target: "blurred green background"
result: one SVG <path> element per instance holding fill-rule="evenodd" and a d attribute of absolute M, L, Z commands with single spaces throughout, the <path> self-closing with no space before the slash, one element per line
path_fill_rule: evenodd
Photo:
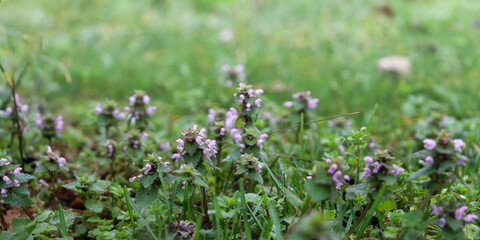
<path fill-rule="evenodd" d="M 401 107 L 420 108 L 424 105 L 433 106 L 436 111 L 458 117 L 478 116 L 479 107 L 480 59 L 480 2 L 476 0 L 405 0 L 399 1 L 318 0 L 254 0 L 248 1 L 188 0 L 88 0 L 84 1 L 24 0 L 3 0 L 0 6 L 0 60 L 6 68 L 18 72 L 29 62 L 30 66 L 19 90 L 24 97 L 44 101 L 59 109 L 93 100 L 113 99 L 125 102 L 135 89 L 145 89 L 162 109 L 183 112 L 204 111 L 207 107 L 219 105 L 221 92 L 228 92 L 220 78 L 221 64 L 245 64 L 249 83 L 266 90 L 266 98 L 279 103 L 289 100 L 293 92 L 310 90 L 320 101 L 317 113 L 322 116 L 358 111 L 366 115 L 378 104 L 376 129 L 387 131 L 394 125 L 402 126 L 407 117 Z M 389 55 L 404 55 L 412 61 L 412 74 L 407 77 L 381 74 L 376 67 L 376 60 Z M 232 31 L 235 37 L 229 42 L 221 41 L 221 31 Z"/>

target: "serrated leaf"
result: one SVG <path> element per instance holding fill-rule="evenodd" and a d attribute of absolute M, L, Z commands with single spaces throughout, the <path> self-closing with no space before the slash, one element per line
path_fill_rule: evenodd
<path fill-rule="evenodd" d="M 197 148 L 198 149 L 196 144 L 185 143 L 184 146 L 184 148 L 190 156 L 192 156 L 197 152 Z"/>
<path fill-rule="evenodd" d="M 153 185 L 148 188 L 144 188 L 143 186 L 140 186 L 137 191 L 135 199 L 139 208 L 144 208 L 151 205 L 157 198 L 158 200 L 159 190 L 158 186 L 154 185 Z"/>
<path fill-rule="evenodd" d="M 307 192 L 312 198 L 313 200 L 318 202 L 330 198 L 332 192 L 331 190 L 331 186 L 319 184 L 316 184 L 315 181 L 310 180 L 304 183 L 304 185 Z"/>
<path fill-rule="evenodd" d="M 208 185 L 199 177 L 195 177 L 193 180 L 193 182 L 195 185 L 203 187 L 208 188 Z"/>
<path fill-rule="evenodd" d="M 29 174 L 21 173 L 23 174 L 21 174 L 17 176 L 15 176 L 15 179 L 18 180 L 19 183 L 27 182 L 28 181 L 37 178 Z"/>
<path fill-rule="evenodd" d="M 258 172 L 253 172 L 249 173 L 248 177 L 253 180 L 259 183 L 259 184 L 263 184 L 263 178 L 261 176 Z"/>
<path fill-rule="evenodd" d="M 433 169 L 430 165 L 419 170 L 411 175 L 407 178 L 407 181 L 410 181 L 418 178 L 422 176 L 427 176 L 433 173 Z"/>
<path fill-rule="evenodd" d="M 153 184 L 153 183 L 159 176 L 156 174 L 152 174 L 154 175 L 144 175 L 141 180 L 142 186 L 143 184 L 144 188 L 148 188 L 149 186 Z"/>
<path fill-rule="evenodd" d="M 359 195 L 363 195 L 368 193 L 369 191 L 367 190 L 368 184 L 366 183 L 360 183 L 362 184 L 351 185 L 346 188 L 346 199 L 349 200 L 356 199 Z"/>
<path fill-rule="evenodd" d="M 71 227 L 69 226 L 73 225 L 75 219 L 75 215 L 72 210 L 73 209 L 69 209 L 67 210 L 63 210 L 66 227 Z M 49 222 L 51 224 L 56 226 L 60 224 L 59 214 L 57 210 L 54 215 L 51 218 Z"/>
<path fill-rule="evenodd" d="M 11 228 L 12 226 L 13 230 L 18 230 L 24 228 L 27 224 L 31 222 L 32 221 L 28 218 L 24 217 L 16 217 L 18 218 L 14 218 L 11 223 Z"/>
<path fill-rule="evenodd" d="M 103 209 L 103 204 L 92 199 L 87 199 L 89 200 L 85 201 L 85 206 L 87 209 L 92 211 L 96 213 L 101 213 Z"/>
<path fill-rule="evenodd" d="M 245 167 L 246 166 L 240 165 L 235 173 L 235 175 L 239 175 L 243 174 L 249 170 Z"/>
<path fill-rule="evenodd" d="M 73 182 L 66 184 L 61 187 L 63 187 L 67 189 L 76 190 L 77 190 L 77 188 L 80 184 L 77 182 Z"/>
<path fill-rule="evenodd" d="M 14 192 L 9 192 L 7 197 L 3 199 L 5 203 L 16 206 L 28 206 L 33 204 L 33 202 L 29 197 L 28 189 L 27 189 L 25 185 L 21 185 L 21 186 L 17 188 Z"/>
<path fill-rule="evenodd" d="M 396 204 L 395 203 L 391 198 L 388 198 L 384 201 L 379 203 L 379 205 L 377 207 L 378 210 L 384 213 L 388 213 L 389 212 L 396 208 Z"/>
<path fill-rule="evenodd" d="M 89 190 L 98 193 L 102 193 L 107 191 L 109 186 L 110 182 L 102 180 L 96 181 L 98 182 L 93 183 Z"/>
<path fill-rule="evenodd" d="M 423 214 L 422 211 L 417 210 L 413 210 L 411 211 L 410 211 L 401 216 L 402 221 L 405 225 L 409 227 L 413 227 L 423 221 L 423 217 L 422 219 Z"/>
<path fill-rule="evenodd" d="M 296 207 L 298 208 L 302 207 L 303 203 L 300 199 L 289 190 L 287 189 L 285 189 L 285 194 L 287 201 Z"/>

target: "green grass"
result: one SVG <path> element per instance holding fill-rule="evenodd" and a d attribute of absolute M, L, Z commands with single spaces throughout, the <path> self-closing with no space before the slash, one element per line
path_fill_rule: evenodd
<path fill-rule="evenodd" d="M 478 112 L 478 101 L 470 101 L 480 90 L 478 84 L 480 51 L 476 46 L 480 31 L 475 25 L 480 7 L 478 1 L 390 1 L 395 17 L 389 18 L 375 10 L 386 1 L 133 1 L 112 1 L 100 0 L 74 3 L 43 0 L 37 1 L 5 1 L 0 6 L 0 48 L 2 62 L 8 62 L 10 66 L 20 68 L 30 56 L 32 63 L 25 85 L 46 93 L 46 100 L 75 101 L 82 99 L 124 99 L 135 89 L 146 89 L 154 99 L 189 110 L 191 105 L 200 101 L 206 105 L 213 105 L 220 99 L 212 92 L 224 90 L 219 81 L 219 69 L 222 64 L 244 63 L 247 67 L 248 82 L 267 89 L 267 96 L 276 101 L 286 100 L 293 91 L 311 90 L 314 96 L 320 98 L 320 115 L 330 115 L 347 111 L 368 112 L 377 103 L 381 103 L 378 113 L 382 118 L 382 123 L 396 122 L 400 116 L 390 109 L 398 109 L 409 94 L 422 93 L 440 102 L 447 112 L 459 116 L 471 116 Z M 393 54 L 405 55 L 413 61 L 413 75 L 408 78 L 398 78 L 380 75 L 376 70 L 375 63 L 378 58 Z M 60 68 L 35 55 L 41 54 L 64 63 L 72 77 L 72 84 L 67 84 Z M 217 37 L 223 28 L 231 28 L 236 34 L 233 43 L 221 44 Z"/>

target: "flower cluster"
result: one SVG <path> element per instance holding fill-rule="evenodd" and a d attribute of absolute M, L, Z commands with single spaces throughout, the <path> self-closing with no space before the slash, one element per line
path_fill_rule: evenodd
<path fill-rule="evenodd" d="M 365 163 L 364 172 L 364 176 L 368 179 L 369 183 L 373 186 L 372 188 L 374 191 L 376 187 L 380 185 L 381 182 L 386 182 L 389 184 L 394 184 L 396 180 L 396 177 L 400 177 L 405 170 L 401 167 L 393 163 L 394 158 L 389 154 L 388 150 L 375 150 L 375 157 L 366 156 L 364 159 Z"/>
<path fill-rule="evenodd" d="M 262 134 L 258 129 L 253 127 L 243 129 L 241 128 L 235 128 L 230 131 L 231 134 L 234 138 L 235 143 L 239 146 L 240 150 L 240 152 L 244 152 L 251 153 L 256 151 L 256 149 L 261 149 L 263 148 L 263 144 L 268 136 L 267 134 Z"/>
<path fill-rule="evenodd" d="M 147 160 L 145 160 L 145 166 L 141 169 L 141 173 L 136 176 L 129 178 L 129 182 L 133 182 L 136 180 L 141 181 L 143 177 L 147 176 L 151 176 L 158 177 L 158 173 L 161 172 L 167 172 L 171 171 L 169 167 L 170 163 L 171 162 L 165 161 L 161 161 L 164 159 L 154 153 L 150 154 Z"/>
<path fill-rule="evenodd" d="M 313 98 L 312 99 L 310 90 L 305 92 L 299 92 L 293 95 L 294 101 L 287 101 L 283 103 L 283 106 L 287 108 L 291 108 L 293 107 L 295 111 L 299 112 L 303 112 L 307 109 L 314 109 L 317 107 L 319 100 L 318 98 Z"/>
<path fill-rule="evenodd" d="M 335 157 L 331 157 L 327 159 L 326 158 L 327 168 L 327 173 L 331 176 L 334 183 L 335 183 L 336 189 L 341 189 L 341 187 L 346 181 L 350 181 L 350 176 L 346 174 L 345 175 L 346 169 L 343 163 L 344 161 L 343 157 L 339 157 L 333 158 Z"/>
<path fill-rule="evenodd" d="M 28 128 L 27 127 L 27 115 L 29 111 L 29 107 L 26 103 L 25 105 L 18 95 L 15 95 L 15 99 L 17 104 L 17 109 L 20 125 L 20 127 L 22 132 L 26 132 Z M 8 107 L 4 110 L 0 110 L 0 118 L 9 119 L 13 121 L 15 120 L 14 107 L 12 106 L 13 107 Z M 12 125 L 13 129 L 16 126 Z"/>
<path fill-rule="evenodd" d="M 41 114 L 37 114 L 36 127 L 41 130 L 42 134 L 45 138 L 50 139 L 57 136 L 59 132 L 61 132 L 63 128 L 64 124 L 62 116 L 59 115 L 55 117 L 53 115 L 49 114 L 42 116 Z"/>
<path fill-rule="evenodd" d="M 238 160 L 236 175 L 242 175 L 242 174 L 251 179 L 260 183 L 261 184 L 263 184 L 263 180 L 261 176 L 262 168 L 264 166 L 260 163 L 259 159 L 250 154 L 242 154 L 239 161 Z"/>
<path fill-rule="evenodd" d="M 214 164 L 211 162 L 211 158 L 215 158 L 217 153 L 215 140 L 207 139 L 205 127 L 199 130 L 195 124 L 192 129 L 191 127 L 186 131 L 182 131 L 182 138 L 177 139 L 176 142 L 178 143 L 177 148 L 178 152 L 171 157 L 178 162 L 181 158 L 187 163 L 192 163 L 195 167 L 199 167 L 204 161 L 208 163 L 211 167 Z"/>
<path fill-rule="evenodd" d="M 229 66 L 231 65 L 224 64 L 221 68 L 221 72 L 224 74 L 226 81 L 225 83 L 228 88 L 232 87 L 235 84 L 239 82 L 244 82 L 246 78 L 245 67 L 244 65 L 240 65 L 240 64 L 233 66 Z"/>
<path fill-rule="evenodd" d="M 7 203 L 16 204 L 16 199 L 8 198 L 10 193 L 13 193 L 13 198 L 22 197 L 21 195 L 25 195 L 25 191 L 19 187 L 25 188 L 25 186 L 21 184 L 35 177 L 27 174 L 22 173 L 22 169 L 19 164 L 13 164 L 11 160 L 1 154 L 0 155 L 0 197 Z"/>
<path fill-rule="evenodd" d="M 453 221 L 449 219 L 454 219 L 465 222 L 474 223 L 478 216 L 474 214 L 470 214 L 464 215 L 468 208 L 467 206 L 463 206 L 457 203 L 453 199 L 448 202 L 441 202 L 440 206 L 431 205 L 432 210 L 430 215 L 436 215 L 439 217 L 438 221 L 438 225 L 443 228 L 446 226 L 447 220 Z"/>
<path fill-rule="evenodd" d="M 447 131 L 441 131 L 436 139 L 425 139 L 422 141 L 425 149 L 424 151 L 419 152 L 419 162 L 424 164 L 426 166 L 431 166 L 435 168 L 438 168 L 442 162 L 453 161 L 458 165 L 465 165 L 465 161 L 468 161 L 468 158 L 462 154 L 462 148 L 466 145 L 462 139 L 456 139 L 452 140 L 448 135 Z"/>
<path fill-rule="evenodd" d="M 117 108 L 117 104 L 113 101 L 108 101 L 106 104 L 102 105 L 101 103 L 97 103 L 95 110 L 97 117 L 97 122 L 100 127 L 109 127 L 113 126 L 126 117 L 126 114 L 121 112 Z"/>
<path fill-rule="evenodd" d="M 28 114 L 29 107 L 28 105 L 23 103 L 23 102 L 17 94 L 16 93 L 15 98 L 17 105 L 17 110 L 19 114 L 23 113 L 24 114 Z M 5 118 L 11 117 L 13 113 L 13 109 L 12 107 L 8 107 L 4 110 L 0 110 L 0 117 Z"/>
<path fill-rule="evenodd" d="M 158 107 L 154 106 L 150 106 L 150 98 L 144 91 L 137 90 L 133 96 L 129 97 L 129 106 L 125 107 L 125 112 L 130 113 L 129 121 L 141 130 L 147 129 L 146 128 L 150 119 L 150 115 L 154 114 Z"/>
<path fill-rule="evenodd" d="M 132 149 L 140 149 L 142 140 L 146 140 L 148 136 L 148 133 L 144 132 L 143 133 L 135 129 L 134 129 L 129 132 L 127 137 L 128 147 Z"/>
<path fill-rule="evenodd" d="M 247 85 L 243 83 L 240 83 L 238 89 L 237 87 L 238 92 L 234 94 L 236 101 L 240 104 L 239 117 L 243 119 L 245 123 L 243 124 L 249 125 L 254 123 L 257 118 L 258 114 L 258 110 L 261 106 L 262 99 L 259 97 L 265 92 L 261 89 L 255 89 L 257 90 L 252 89 L 252 85 Z"/>

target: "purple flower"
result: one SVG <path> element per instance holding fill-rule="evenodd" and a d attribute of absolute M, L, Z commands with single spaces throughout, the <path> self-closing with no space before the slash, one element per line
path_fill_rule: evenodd
<path fill-rule="evenodd" d="M 149 106 L 146 111 L 148 115 L 149 113 L 150 115 L 154 113 L 157 109 L 157 107 L 155 106 Z"/>
<path fill-rule="evenodd" d="M 260 99 L 256 99 L 254 103 L 257 107 L 261 107 L 261 104 L 262 100 Z"/>
<path fill-rule="evenodd" d="M 374 162 L 373 166 L 374 164 L 374 169 L 371 171 L 374 173 L 378 173 L 378 172 L 380 169 L 382 165 L 378 162 Z"/>
<path fill-rule="evenodd" d="M 312 178 L 313 173 L 309 172 L 308 174 L 309 176 L 305 177 L 309 180 L 313 179 Z"/>
<path fill-rule="evenodd" d="M 404 169 L 394 164 L 392 164 L 392 165 L 395 170 L 392 170 L 391 173 L 396 176 L 399 177 L 401 176 L 401 173 L 405 171 Z"/>
<path fill-rule="evenodd" d="M 145 167 L 145 170 L 144 175 L 148 175 L 148 174 L 152 168 L 150 164 L 148 162 Z"/>
<path fill-rule="evenodd" d="M 432 210 L 430 214 L 431 215 L 441 215 L 443 212 L 443 208 L 439 206 L 431 205 Z"/>
<path fill-rule="evenodd" d="M 7 176 L 3 176 L 3 179 L 6 183 L 8 185 L 12 183 L 9 177 Z"/>
<path fill-rule="evenodd" d="M 96 114 L 98 115 L 102 114 L 103 110 L 102 104 L 101 103 L 97 103 L 97 105 L 95 109 Z"/>
<path fill-rule="evenodd" d="M 327 172 L 332 175 L 334 174 L 338 167 L 339 166 L 335 163 L 331 165 Z"/>
<path fill-rule="evenodd" d="M 432 156 L 427 156 L 425 159 L 425 166 L 429 166 L 433 164 L 434 164 L 434 160 Z"/>
<path fill-rule="evenodd" d="M 209 109 L 208 114 L 208 122 L 211 123 L 215 123 L 215 110 L 213 109 Z"/>
<path fill-rule="evenodd" d="M 468 208 L 467 206 L 463 206 L 461 207 L 456 209 L 455 212 L 455 218 L 461 220 L 463 219 L 463 215 Z"/>
<path fill-rule="evenodd" d="M 464 217 L 463 216 L 463 220 L 467 222 L 473 223 L 476 221 L 474 220 L 478 218 L 478 216 L 474 214 L 469 214 L 467 215 Z"/>
<path fill-rule="evenodd" d="M 135 181 L 137 177 L 135 176 L 130 178 L 129 177 L 129 182 L 134 182 Z"/>
<path fill-rule="evenodd" d="M 317 107 L 319 100 L 318 98 L 316 98 L 309 100 L 307 103 L 307 107 L 311 109 L 315 109 Z"/>
<path fill-rule="evenodd" d="M 48 187 L 48 183 L 44 180 L 43 179 L 39 179 L 39 185 L 44 187 Z"/>
<path fill-rule="evenodd" d="M 436 146 L 436 141 L 432 139 L 425 139 L 423 140 L 424 146 L 425 148 L 429 150 L 433 150 Z"/>
<path fill-rule="evenodd" d="M 7 189 L 3 188 L 1 190 L 2 197 L 5 198 L 8 196 L 7 191 L 8 193 Z"/>
<path fill-rule="evenodd" d="M 457 151 L 462 152 L 462 147 L 466 145 L 465 144 L 462 139 L 456 139 L 454 140 L 453 141 L 454 149 Z"/>
<path fill-rule="evenodd" d="M 14 175 L 17 176 L 21 174 L 21 172 L 19 172 L 23 169 L 21 167 L 17 167 L 13 172 Z"/>
<path fill-rule="evenodd" d="M 283 103 L 283 106 L 287 108 L 289 108 L 293 107 L 294 103 L 291 101 L 287 101 Z"/>
<path fill-rule="evenodd" d="M 178 143 L 177 150 L 179 151 L 183 151 L 184 145 L 184 141 L 181 139 L 177 139 L 176 142 Z"/>
<path fill-rule="evenodd" d="M 440 223 L 439 225 L 442 229 L 444 227 L 446 223 L 446 219 L 443 217 L 439 219 Z"/>
<path fill-rule="evenodd" d="M 13 183 L 14 187 L 20 187 L 19 181 L 15 179 Z"/>
<path fill-rule="evenodd" d="M 119 110 L 115 109 L 112 114 L 113 117 L 118 120 L 122 120 L 127 116 L 123 113 L 120 113 Z"/>
<path fill-rule="evenodd" d="M 110 144 L 107 146 L 108 152 L 108 157 L 111 158 L 113 157 L 114 152 L 114 148 L 112 144 Z"/>
<path fill-rule="evenodd" d="M 144 95 L 143 100 L 144 104 L 149 105 L 150 101 L 150 97 L 148 95 Z"/>
<path fill-rule="evenodd" d="M 64 123 L 63 120 L 62 115 L 61 117 L 60 115 L 56 117 L 55 120 L 56 130 L 58 131 L 62 131 Z"/>
<path fill-rule="evenodd" d="M 61 157 L 59 158 L 58 159 L 58 163 L 62 168 L 66 163 L 66 159 L 62 157 Z"/>
<path fill-rule="evenodd" d="M 267 134 L 261 134 L 257 139 L 257 146 L 261 148 L 263 148 L 263 142 L 265 142 L 265 141 L 268 136 Z"/>
<path fill-rule="evenodd" d="M 36 126 L 37 128 L 42 130 L 43 128 L 44 130 L 43 120 L 42 116 L 39 114 L 37 114 Z"/>
<path fill-rule="evenodd" d="M 177 160 L 175 161 L 177 162 L 181 159 L 182 159 L 183 156 L 182 155 L 177 153 L 178 154 L 173 154 L 172 158 Z"/>
<path fill-rule="evenodd" d="M 374 161 L 372 157 L 368 156 L 367 156 L 365 157 L 364 158 L 364 162 L 365 160 L 367 164 L 372 164 Z"/>
<path fill-rule="evenodd" d="M 10 163 L 7 159 L 3 158 L 0 159 L 0 164 L 2 164 L 4 166 L 8 166 Z"/>

